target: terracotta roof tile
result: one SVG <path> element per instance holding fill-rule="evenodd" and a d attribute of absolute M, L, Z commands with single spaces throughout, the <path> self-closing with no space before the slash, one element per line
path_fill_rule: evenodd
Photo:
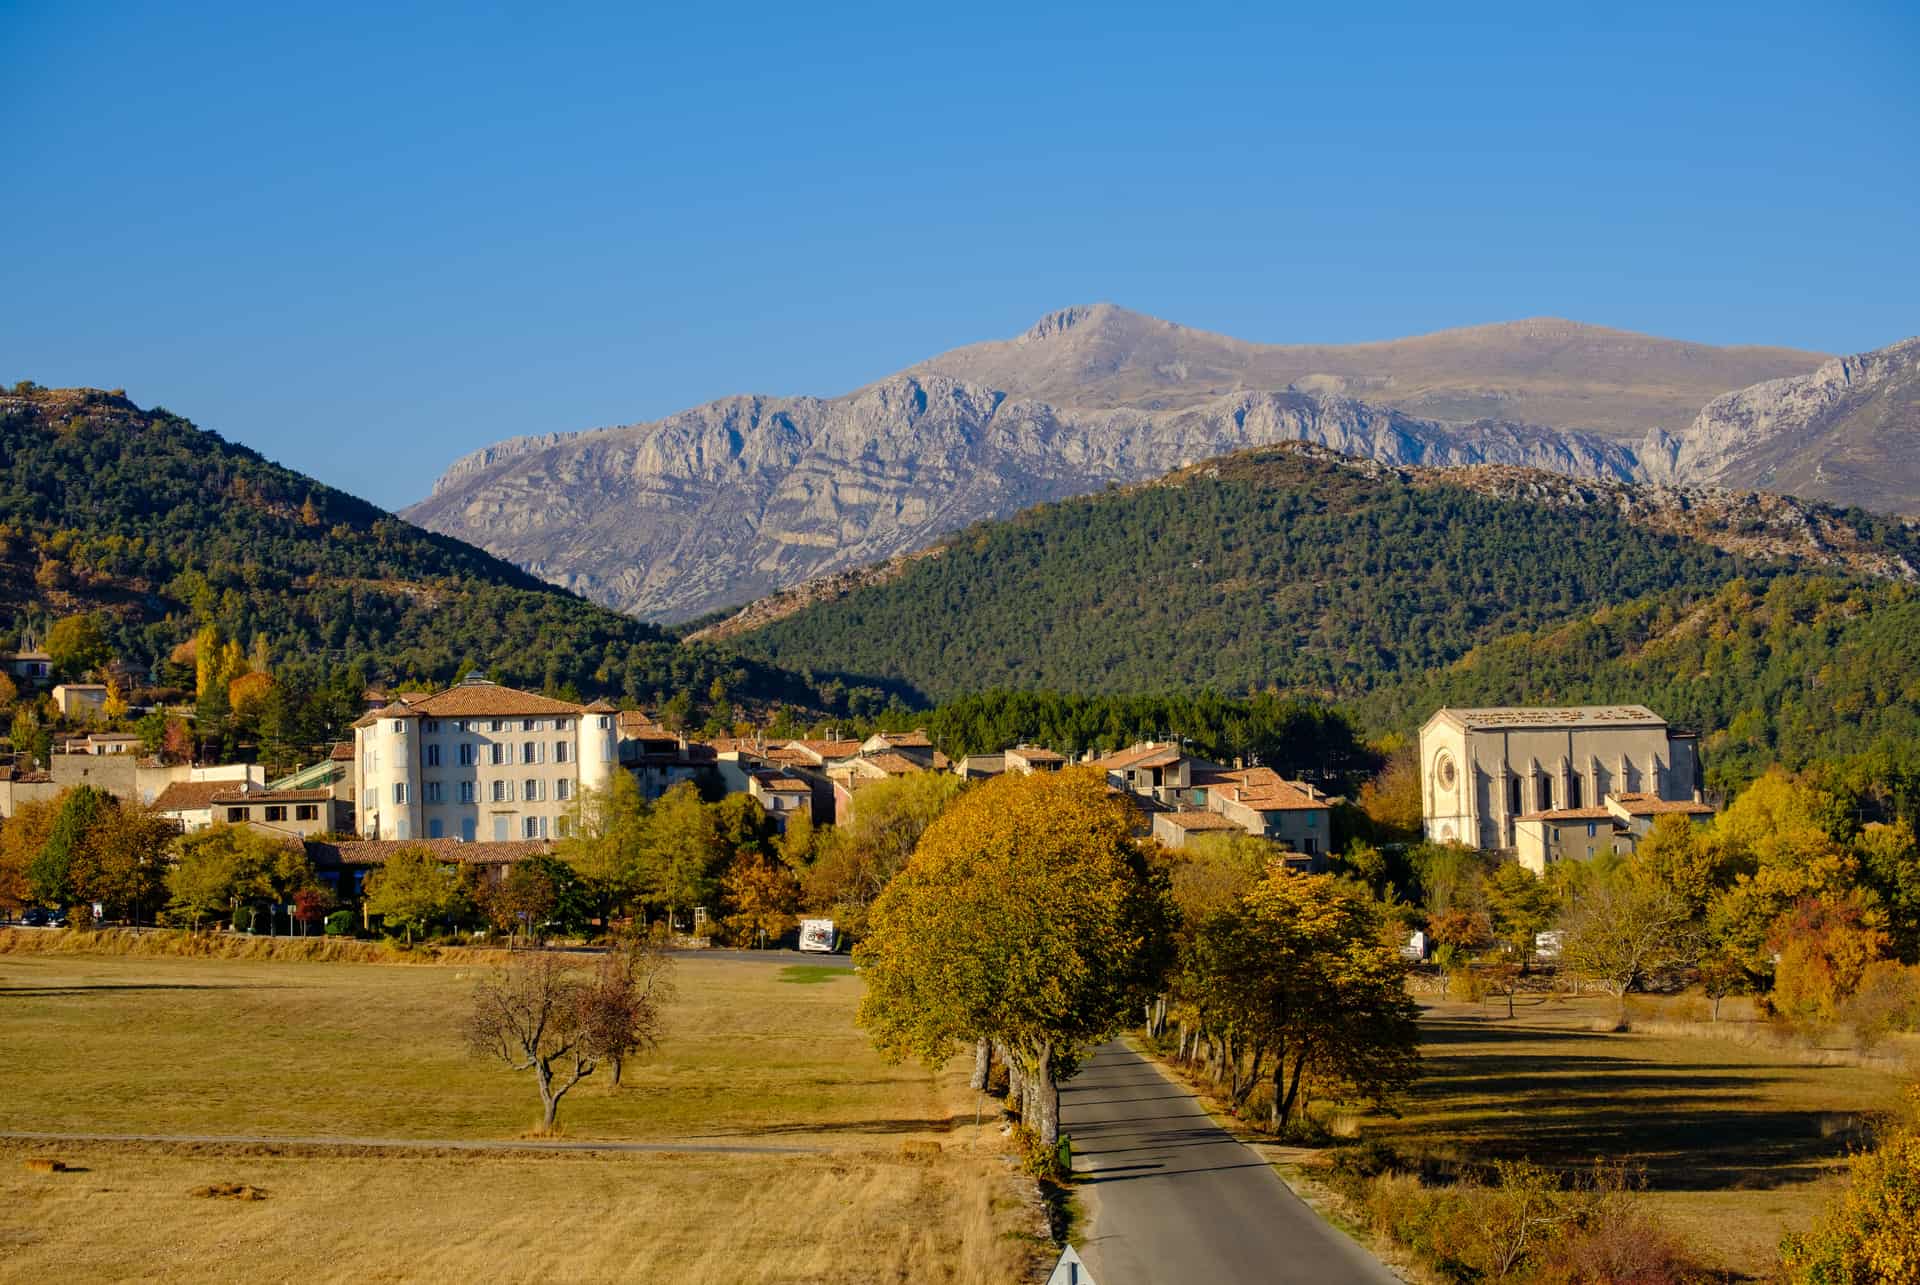
<path fill-rule="evenodd" d="M 462 683 L 409 703 L 410 710 L 424 716 L 448 718 L 477 717 L 504 717 L 581 714 L 585 709 L 581 705 L 493 684 L 492 683 Z"/>
<path fill-rule="evenodd" d="M 1190 831 L 1207 831 L 1244 830 L 1241 825 L 1220 814 L 1209 811 L 1191 810 L 1183 810 L 1160 813 L 1159 818 L 1180 829 Z"/>
<path fill-rule="evenodd" d="M 235 790 L 237 783 L 230 781 L 213 782 L 172 782 L 152 801 L 151 810 L 161 812 L 194 811 L 205 810 L 211 807 L 214 796 Z"/>
<path fill-rule="evenodd" d="M 552 852 L 553 845 L 550 841 L 528 840 L 466 842 L 457 839 L 444 838 L 413 840 L 346 840 L 335 842 L 306 841 L 305 847 L 310 860 L 317 866 L 382 866 L 396 853 L 405 849 L 425 849 L 443 861 L 473 864 L 509 863 Z"/>
<path fill-rule="evenodd" d="M 1521 821 L 1542 820 L 1557 821 L 1567 820 L 1610 821 L 1614 820 L 1613 814 L 1605 807 L 1583 807 L 1577 808 L 1553 809 L 1523 813 L 1514 819 Z"/>
<path fill-rule="evenodd" d="M 218 805 L 262 803 L 299 803 L 328 801 L 333 797 L 330 791 L 323 789 L 258 790 L 248 792 L 229 788 L 228 792 L 211 795 L 211 802 Z M 229 782 L 223 784 L 230 787 L 234 784 Z"/>
<path fill-rule="evenodd" d="M 1667 800 L 1651 794 L 1633 792 L 1608 796 L 1625 811 L 1634 816 L 1676 814 L 1699 816 L 1713 815 L 1716 810 L 1709 805 L 1691 800 Z"/>

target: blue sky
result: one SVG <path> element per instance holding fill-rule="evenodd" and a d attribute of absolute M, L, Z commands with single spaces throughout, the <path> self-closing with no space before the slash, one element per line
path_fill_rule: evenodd
<path fill-rule="evenodd" d="M 1348 342 L 1546 313 L 1699 341 L 1857 351 L 1920 332 L 1920 13 L 1897 4 L 941 6 L 446 5 L 76 5 L 0 0 L 0 379 L 123 387 L 291 465 L 392 507 L 420 497 L 450 458 L 503 436 L 642 420 L 732 392 L 836 394 L 955 344 L 1016 333 L 1048 309 L 1100 299 L 1253 340 Z"/>

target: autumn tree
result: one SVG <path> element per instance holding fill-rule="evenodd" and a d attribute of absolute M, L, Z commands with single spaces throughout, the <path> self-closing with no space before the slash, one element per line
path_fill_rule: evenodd
<path fill-rule="evenodd" d="M 1367 820 L 1375 843 L 1411 842 L 1421 838 L 1424 821 L 1417 745 L 1409 742 L 1393 749 L 1381 771 L 1361 786 L 1356 799 L 1357 807 Z"/>
<path fill-rule="evenodd" d="M 414 846 L 396 850 L 384 865 L 370 876 L 366 885 L 366 906 L 368 913 L 381 916 L 389 927 L 400 926 L 409 945 L 416 929 L 423 931 L 455 910 L 461 904 L 463 889 L 457 869 L 445 863 L 424 847 Z"/>
<path fill-rule="evenodd" d="M 805 878 L 805 901 L 811 908 L 831 912 L 834 918 L 856 934 L 866 931 L 868 909 L 913 853 L 921 835 L 965 785 L 959 778 L 947 773 L 919 773 L 865 785 L 858 791 L 852 816 L 836 827 L 822 845 Z"/>
<path fill-rule="evenodd" d="M 1560 907 L 1550 885 L 1516 862 L 1509 862 L 1498 867 L 1486 883 L 1486 897 L 1490 912 L 1493 933 L 1505 948 L 1517 956 L 1523 974 L 1530 965 L 1537 935 L 1551 926 Z"/>
<path fill-rule="evenodd" d="M 258 898 L 284 901 L 313 882 L 313 873 L 302 848 L 245 826 L 217 824 L 184 836 L 176 841 L 176 858 L 166 877 L 170 913 L 197 928 L 209 917 L 216 917 L 244 901 Z"/>
<path fill-rule="evenodd" d="M 533 1071 L 542 1104 L 541 1131 L 553 1133 L 561 1098 L 596 1069 L 600 1055 L 595 1034 L 589 1027 L 587 994 L 592 983 L 564 958 L 544 951 L 518 956 L 502 970 L 479 982 L 467 1024 L 468 1045 L 477 1055 L 497 1059 L 516 1071 Z"/>
<path fill-rule="evenodd" d="M 556 845 L 555 855 L 576 873 L 593 902 L 604 926 L 610 923 L 615 911 L 643 888 L 643 863 L 647 854 L 647 807 L 636 778 L 628 771 L 615 771 L 604 788 L 583 790 L 575 807 L 572 834 Z"/>
<path fill-rule="evenodd" d="M 28 800 L 17 805 L 12 816 L 0 822 L 0 904 L 16 910 L 30 903 L 32 896 L 29 869 L 44 848 L 60 807 L 58 800 Z"/>
<path fill-rule="evenodd" d="M 1295 874 L 1277 864 L 1233 908 L 1212 918 L 1199 933 L 1209 951 L 1202 965 L 1217 1013 L 1240 1030 L 1257 1065 L 1267 1060 L 1273 1092 L 1271 1122 L 1276 1131 L 1286 1126 L 1300 1102 L 1302 1085 L 1311 1077 L 1339 1096 L 1380 1099 L 1404 1087 L 1418 1071 L 1416 1008 L 1405 989 L 1405 966 L 1396 949 L 1383 937 L 1369 899 L 1330 876 Z"/>
<path fill-rule="evenodd" d="M 799 880 L 784 864 L 750 850 L 739 853 L 722 880 L 724 898 L 731 909 L 724 922 L 733 939 L 763 945 L 770 939 L 777 939 L 795 925 L 800 896 Z"/>
<path fill-rule="evenodd" d="M 1697 915 L 1703 913 L 1712 899 L 1728 882 L 1738 849 L 1712 842 L 1708 833 L 1685 814 L 1669 813 L 1656 816 L 1648 834 L 1640 839 L 1634 850 L 1633 863 L 1645 877 L 1665 887 L 1687 902 Z"/>
<path fill-rule="evenodd" d="M 1857 1154 L 1850 1162 L 1846 1189 L 1836 1197 L 1810 1231 L 1786 1237 L 1781 1248 L 1785 1278 L 1797 1285 L 1899 1285 L 1920 1278 L 1920 1085 L 1908 1089 L 1905 1120 L 1884 1132 L 1873 1150 Z"/>
<path fill-rule="evenodd" d="M 1023 1087 L 1022 1113 L 1046 1147 L 1058 1140 L 1058 1083 L 1062 1067 L 1119 1027 L 1127 1014 L 1157 989 L 1166 958 L 1169 913 L 1164 886 L 1133 836 L 1129 807 L 1111 796 L 1097 771 L 999 777 L 959 795 L 924 832 L 910 860 L 872 904 L 871 932 L 856 951 L 868 985 L 858 1016 L 883 1054 L 943 1064 L 961 1041 L 993 1040 L 1005 1048 Z"/>
<path fill-rule="evenodd" d="M 84 784 L 63 792 L 58 801 L 58 808 L 44 844 L 26 868 L 29 890 L 36 900 L 47 905 L 66 906 L 76 901 L 78 890 L 74 879 L 76 864 L 83 860 L 82 853 L 91 832 L 105 814 L 117 805 L 111 795 Z"/>
<path fill-rule="evenodd" d="M 1766 943 L 1777 960 L 1772 1002 L 1779 1012 L 1794 1020 L 1819 1024 L 1834 1021 L 1845 1001 L 1853 995 L 1869 965 L 1886 956 L 1890 939 L 1882 926 L 1883 916 L 1858 891 L 1841 898 L 1813 898 L 1801 902 L 1774 924 Z"/>
<path fill-rule="evenodd" d="M 142 808 L 118 802 L 100 812 L 76 855 L 70 873 L 79 900 L 99 902 L 111 910 L 123 910 L 137 924 L 143 910 L 151 911 L 164 892 L 169 848 L 178 834 L 172 822 Z"/>
<path fill-rule="evenodd" d="M 727 856 L 712 809 L 703 802 L 693 782 L 680 782 L 669 789 L 650 807 L 644 828 L 641 868 L 645 896 L 667 907 L 670 928 L 677 910 L 702 905 L 711 900 L 717 889 L 717 876 Z"/>
<path fill-rule="evenodd" d="M 1561 965 L 1602 985 L 1616 1000 L 1619 1016 L 1624 1021 L 1627 993 L 1659 971 L 1691 963 L 1698 956 L 1701 944 L 1690 907 L 1680 896 L 1663 886 L 1619 871 L 1611 877 L 1593 877 L 1577 890 L 1560 923 L 1562 934 Z"/>
<path fill-rule="evenodd" d="M 1898 958 L 1909 964 L 1920 962 L 1920 850 L 1912 824 L 1903 818 L 1891 823 L 1870 823 L 1853 839 L 1852 850 L 1858 862 L 1860 882 L 1872 890 L 1886 913 L 1891 948 Z"/>
<path fill-rule="evenodd" d="M 643 935 L 633 935 L 603 954 L 581 998 L 580 1016 L 589 1052 L 610 1066 L 610 1088 L 618 1090 L 626 1060 L 657 1048 L 664 1032 L 664 1007 L 676 996 L 671 958 L 663 948 Z"/>

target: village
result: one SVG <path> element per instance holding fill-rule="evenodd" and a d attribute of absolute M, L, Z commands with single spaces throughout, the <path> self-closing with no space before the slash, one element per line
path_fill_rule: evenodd
<path fill-rule="evenodd" d="M 365 901 L 368 879 L 400 852 L 423 853 L 481 886 L 503 884 L 516 863 L 555 856 L 581 823 L 583 801 L 606 792 L 615 773 L 629 780 L 643 805 L 681 786 L 713 804 L 730 798 L 751 806 L 767 839 L 853 822 L 863 793 L 881 782 L 950 777 L 961 783 L 1091 765 L 1132 809 L 1137 833 L 1174 852 L 1229 835 L 1256 842 L 1290 870 L 1323 872 L 1348 837 L 1335 832 L 1340 796 L 1257 764 L 1212 762 L 1189 751 L 1179 738 L 1111 747 L 1008 746 L 999 752 L 950 757 L 920 728 L 850 737 L 699 736 L 669 729 L 642 710 L 518 691 L 474 673 L 439 691 L 367 689 L 353 735 L 308 765 L 270 780 L 257 762 L 195 762 L 129 729 L 137 712 L 120 696 L 142 677 L 114 661 L 76 681 L 58 681 L 48 652 L 32 646 L 0 657 L 0 667 L 29 698 L 39 695 L 54 722 L 44 763 L 16 750 L 0 772 L 0 820 L 85 787 L 148 813 L 178 837 L 235 827 L 304 856 L 335 932 L 372 929 L 372 917 L 339 913 Z M 1502 854 L 1542 879 L 1554 862 L 1629 855 L 1662 815 L 1708 822 L 1697 734 L 1672 728 L 1644 706 L 1438 710 L 1419 733 L 1423 838 Z M 695 904 L 675 908 L 671 928 L 696 945 L 711 941 L 719 908 Z M 160 905 L 112 905 L 88 895 L 78 908 L 103 922 L 158 923 Z M 299 930 L 292 902 L 234 920 L 267 932 Z M 34 906 L 17 897 L 0 912 L 64 923 L 75 906 Z M 774 939 L 801 940 L 799 912 L 829 913 L 830 907 L 800 905 L 797 892 Z"/>

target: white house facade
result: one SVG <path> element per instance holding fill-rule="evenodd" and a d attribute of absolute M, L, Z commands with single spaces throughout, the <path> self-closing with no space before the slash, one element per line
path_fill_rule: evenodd
<path fill-rule="evenodd" d="M 582 791 L 604 789 L 618 761 L 614 708 L 604 702 L 582 705 L 509 688 L 472 676 L 455 686 L 427 696 L 395 700 L 355 723 L 354 767 L 360 836 L 367 839 L 447 839 L 475 842 L 542 840 L 565 837 Z"/>

